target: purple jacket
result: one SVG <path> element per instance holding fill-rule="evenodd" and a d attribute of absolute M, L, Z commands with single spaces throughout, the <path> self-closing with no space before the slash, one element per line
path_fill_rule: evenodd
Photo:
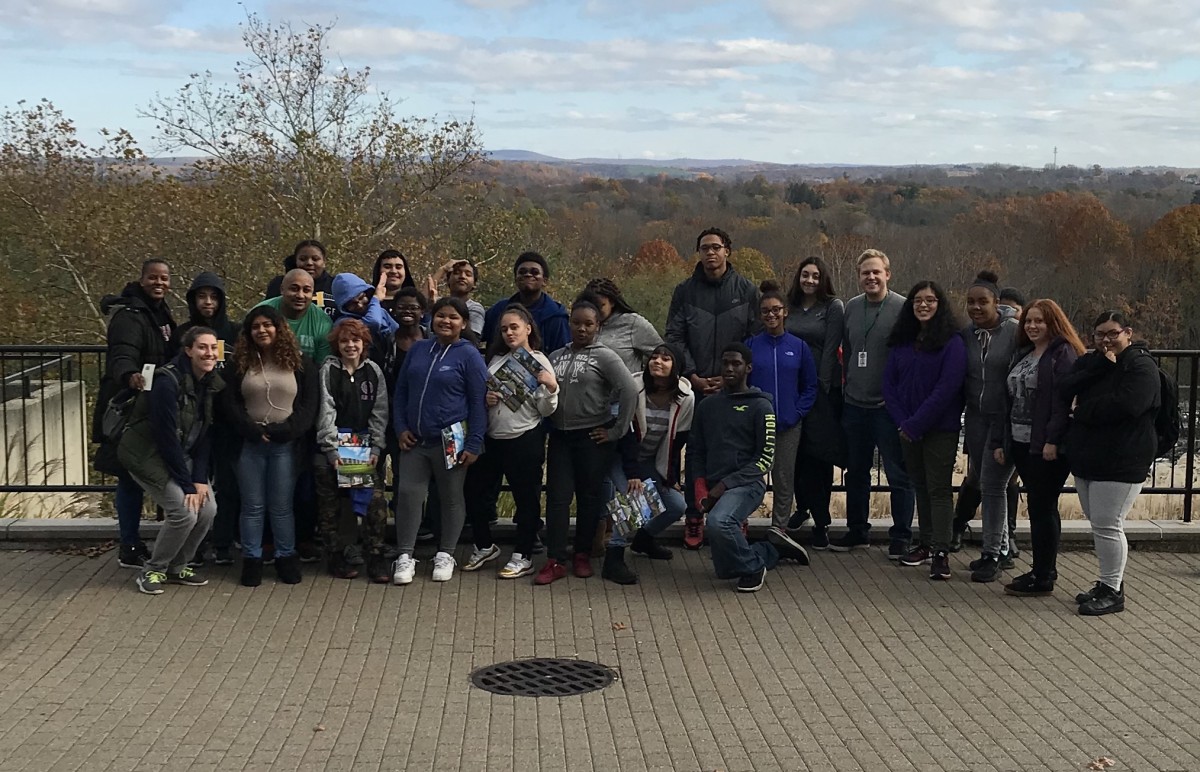
<path fill-rule="evenodd" d="M 1065 443 L 1069 427 L 1071 404 L 1059 392 L 1058 383 L 1072 370 L 1078 355 L 1063 337 L 1053 339 L 1039 361 L 1037 369 L 1037 387 L 1033 396 L 1030 454 L 1041 454 L 1044 444 L 1052 444 L 1060 447 Z M 1011 454 L 1012 426 L 1010 418 L 1012 399 L 1008 392 L 1006 383 L 1004 392 L 1008 405 L 1003 414 L 995 417 L 989 436 L 989 452 L 1001 447 Z M 1031 346 L 1025 346 L 1014 353 L 1009 365 L 1010 371 L 1029 353 L 1033 350 Z"/>
<path fill-rule="evenodd" d="M 955 334 L 939 351 L 917 351 L 911 343 L 893 347 L 890 351 L 885 367 L 883 381 L 883 393 L 885 408 L 900 429 L 910 440 L 919 441 L 930 431 L 959 432 L 964 404 L 964 386 L 967 364 L 966 346 L 961 337 Z"/>

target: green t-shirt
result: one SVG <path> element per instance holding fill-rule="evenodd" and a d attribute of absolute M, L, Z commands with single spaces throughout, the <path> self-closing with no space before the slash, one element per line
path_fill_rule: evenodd
<path fill-rule="evenodd" d="M 291 330 L 296 337 L 303 353 L 311 357 L 319 366 L 331 353 L 331 347 L 326 337 L 332 328 L 332 322 L 322 309 L 314 303 L 309 306 L 306 312 L 300 319 L 294 320 L 287 318 L 280 309 L 282 297 L 275 297 L 263 301 L 257 305 L 271 307 L 280 311 L 288 323 Z"/>

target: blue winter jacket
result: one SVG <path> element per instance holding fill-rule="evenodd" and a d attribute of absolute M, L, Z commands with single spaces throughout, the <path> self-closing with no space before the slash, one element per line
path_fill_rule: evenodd
<path fill-rule="evenodd" d="M 353 273 L 340 273 L 333 279 L 332 292 L 337 310 L 337 321 L 347 318 L 358 319 L 366 325 L 374 338 L 386 338 L 394 334 L 398 328 L 398 323 L 382 307 L 377 298 L 374 297 L 375 288 Z M 363 292 L 371 293 L 370 303 L 366 312 L 360 315 L 347 312 L 344 307 L 346 303 Z"/>
<path fill-rule="evenodd" d="M 753 361 L 748 383 L 771 396 L 776 416 L 777 431 L 783 432 L 799 424 L 810 411 L 814 403 L 819 382 L 815 360 L 807 343 L 789 332 L 776 336 L 764 331 L 748 339 L 745 344 L 751 349 Z"/>
<path fill-rule="evenodd" d="M 938 351 L 917 351 L 910 342 L 891 348 L 884 370 L 883 391 L 885 408 L 899 429 L 912 441 L 918 441 L 931 431 L 958 433 L 960 429 L 965 398 L 964 389 L 967 367 L 967 348 L 962 336 L 955 335 Z"/>
<path fill-rule="evenodd" d="M 487 422 L 487 411 L 485 403 L 486 383 L 489 376 L 483 357 L 471 343 L 461 339 L 447 347 L 432 338 L 415 342 L 407 353 L 396 380 L 392 406 L 393 424 L 397 436 L 409 430 L 423 442 L 441 442 L 441 430 L 459 421 L 467 421 L 467 434 L 465 450 L 475 454 L 481 453 Z"/>

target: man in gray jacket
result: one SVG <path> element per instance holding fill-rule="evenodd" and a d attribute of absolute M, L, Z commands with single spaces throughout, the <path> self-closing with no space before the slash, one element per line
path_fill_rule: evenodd
<path fill-rule="evenodd" d="M 721 366 L 722 350 L 730 343 L 744 341 L 757 331 L 760 293 L 750 280 L 740 275 L 729 262 L 732 243 L 728 233 L 711 226 L 699 235 L 696 246 L 698 260 L 692 276 L 675 287 L 669 307 L 665 340 L 684 354 L 682 374 L 691 382 L 698 403 L 708 396 L 718 393 L 722 389 Z M 685 547 L 699 550 L 703 540 L 703 518 L 698 515 L 694 501 L 690 500 L 693 478 L 689 469 L 685 469 L 688 479 L 684 492 L 688 499 L 688 514 L 685 520 Z"/>

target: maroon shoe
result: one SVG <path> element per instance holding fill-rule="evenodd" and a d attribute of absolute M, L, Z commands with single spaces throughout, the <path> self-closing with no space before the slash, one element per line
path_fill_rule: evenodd
<path fill-rule="evenodd" d="M 547 560 L 536 576 L 534 582 L 536 585 L 548 585 L 555 581 L 566 577 L 566 567 L 553 558 Z"/>
<path fill-rule="evenodd" d="M 699 550 L 702 546 L 704 535 L 704 518 L 700 515 L 689 515 L 685 518 L 684 533 L 684 543 L 686 549 L 693 550 Z"/>
<path fill-rule="evenodd" d="M 574 575 L 580 578 L 587 578 L 593 576 L 593 571 L 589 553 L 575 553 L 573 560 L 573 571 Z"/>

